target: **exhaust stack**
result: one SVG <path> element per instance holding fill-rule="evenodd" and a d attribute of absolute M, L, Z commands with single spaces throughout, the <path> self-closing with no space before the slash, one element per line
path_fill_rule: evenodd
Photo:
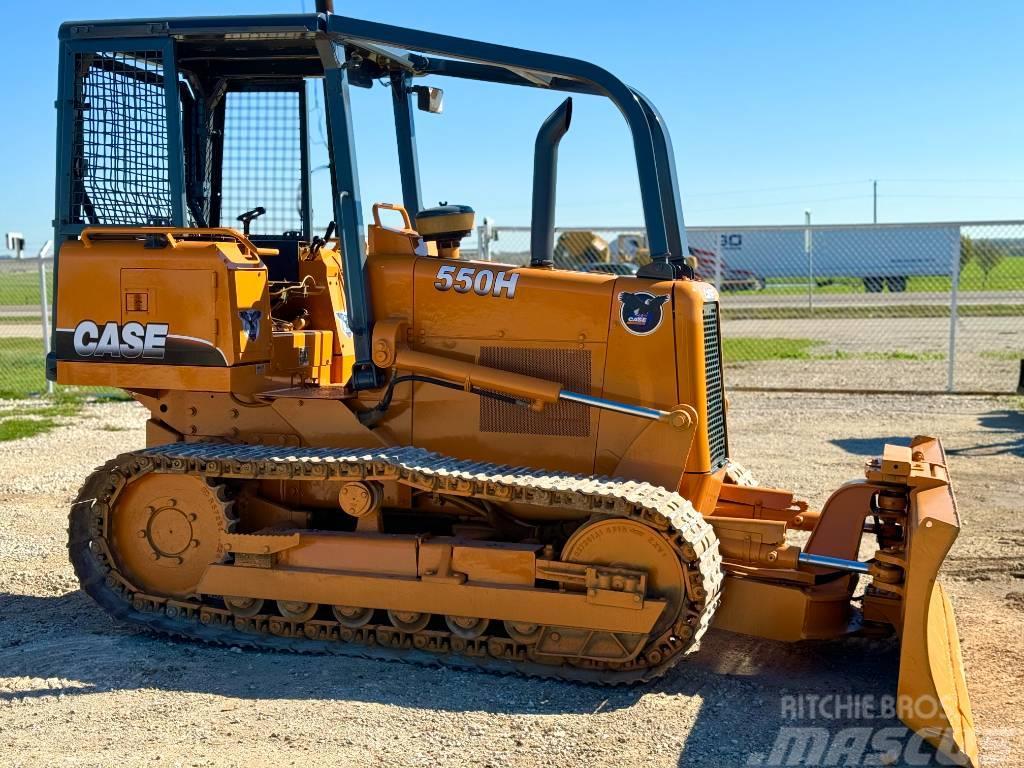
<path fill-rule="evenodd" d="M 560 141 L 570 127 L 572 111 L 572 98 L 568 97 L 549 115 L 541 126 L 536 137 L 532 205 L 531 234 L 531 256 L 530 267 L 553 267 L 554 230 L 557 172 L 557 152 Z"/>

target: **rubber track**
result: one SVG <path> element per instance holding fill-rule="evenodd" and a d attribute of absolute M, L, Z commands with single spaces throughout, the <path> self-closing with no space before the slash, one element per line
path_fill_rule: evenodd
<path fill-rule="evenodd" d="M 311 449 L 200 442 L 175 444 L 124 454 L 110 461 L 87 478 L 71 510 L 69 525 L 69 556 L 83 589 L 113 617 L 157 632 L 222 645 L 393 660 L 603 684 L 635 683 L 660 677 L 688 653 L 696 650 L 718 604 L 723 580 L 717 537 L 702 517 L 681 495 L 646 483 L 596 476 L 550 473 L 534 469 L 460 460 L 412 447 L 377 449 Z M 548 664 L 530 660 L 522 647 L 501 636 L 505 657 L 498 658 L 488 652 L 488 637 L 460 642 L 449 633 L 427 630 L 411 635 L 382 624 L 347 632 L 334 622 L 312 620 L 303 626 L 272 615 L 237 621 L 224 608 L 197 600 L 176 601 L 140 593 L 118 573 L 106 547 L 106 519 L 124 485 L 150 472 L 201 476 L 212 484 L 226 479 L 395 480 L 420 489 L 459 493 L 498 502 L 520 502 L 587 512 L 593 515 L 638 519 L 663 533 L 673 543 L 688 576 L 688 597 L 679 622 L 661 637 L 652 639 L 634 661 L 622 664 L 600 663 Z"/>

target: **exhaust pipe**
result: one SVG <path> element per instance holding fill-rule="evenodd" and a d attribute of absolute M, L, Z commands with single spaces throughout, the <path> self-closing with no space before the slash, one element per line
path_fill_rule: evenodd
<path fill-rule="evenodd" d="M 333 0 L 316 0 L 316 11 L 318 14 L 323 13 L 334 14 L 334 4 Z"/>
<path fill-rule="evenodd" d="M 549 115 L 541 126 L 536 137 L 532 205 L 531 234 L 531 256 L 530 267 L 553 267 L 554 229 L 557 171 L 557 154 L 559 142 L 569 128 L 572 114 L 572 98 L 568 97 Z"/>

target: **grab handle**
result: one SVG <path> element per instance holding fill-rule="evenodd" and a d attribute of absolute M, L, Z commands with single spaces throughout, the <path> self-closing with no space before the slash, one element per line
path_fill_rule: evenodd
<path fill-rule="evenodd" d="M 382 209 L 397 211 L 401 214 L 404 221 L 404 228 L 407 230 L 414 230 L 409 213 L 402 205 L 391 203 L 379 202 L 372 205 L 372 213 L 375 225 L 381 227 L 383 226 L 380 219 L 379 210 Z"/>

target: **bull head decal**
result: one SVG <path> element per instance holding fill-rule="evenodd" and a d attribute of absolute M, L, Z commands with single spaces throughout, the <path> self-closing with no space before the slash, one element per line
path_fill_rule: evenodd
<path fill-rule="evenodd" d="M 260 322 L 262 315 L 262 311 L 258 309 L 245 309 L 239 311 L 239 316 L 241 320 L 243 328 L 249 341 L 254 341 L 258 338 L 260 329 Z"/>
<path fill-rule="evenodd" d="M 654 332 L 659 326 L 662 320 L 662 306 L 670 299 L 669 295 L 656 295 L 645 292 L 620 292 L 618 296 L 620 304 L 620 320 L 624 328 L 629 332 L 635 335 L 647 335 Z"/>

